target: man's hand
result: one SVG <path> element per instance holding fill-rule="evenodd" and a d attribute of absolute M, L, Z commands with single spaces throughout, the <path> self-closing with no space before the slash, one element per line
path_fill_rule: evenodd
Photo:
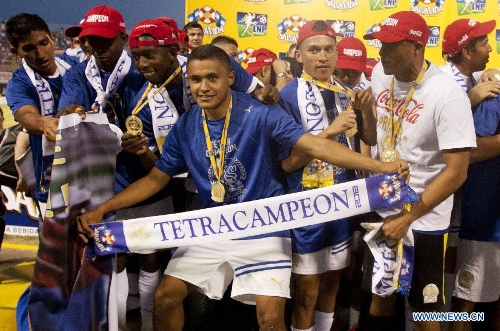
<path fill-rule="evenodd" d="M 103 213 L 98 208 L 94 210 L 81 215 L 76 218 L 77 224 L 77 229 L 79 236 L 85 243 L 89 243 L 89 238 L 93 238 L 94 232 L 90 227 L 89 224 L 96 224 L 101 222 L 103 217 Z"/>
<path fill-rule="evenodd" d="M 136 134 L 127 132 L 122 135 L 121 141 L 121 145 L 124 150 L 129 153 L 136 155 L 140 155 L 146 153 L 148 150 L 147 141 L 148 143 L 148 138 L 143 134 Z"/>
<path fill-rule="evenodd" d="M 288 62 L 287 62 L 284 60 L 280 59 L 276 59 L 272 64 L 273 71 L 277 74 L 277 73 L 282 72 L 286 73 L 287 71 Z"/>
<path fill-rule="evenodd" d="M 329 126 L 325 129 L 327 136 L 331 138 L 340 134 L 351 128 L 356 127 L 356 115 L 353 109 L 348 111 L 341 112 Z"/>
<path fill-rule="evenodd" d="M 387 162 L 383 164 L 386 169 L 382 173 L 398 172 L 398 178 L 400 179 L 404 177 L 406 178 L 404 183 L 408 184 L 410 180 L 410 171 L 409 166 L 407 162 L 401 159 L 396 160 L 391 162 Z"/>
<path fill-rule="evenodd" d="M 473 107 L 477 105 L 485 99 L 488 98 L 493 98 L 500 94 L 500 82 L 494 81 L 483 81 L 475 85 L 468 93 L 469 98 L 472 106 Z"/>
<path fill-rule="evenodd" d="M 371 87 L 365 90 L 354 90 L 351 94 L 351 99 L 350 99 L 353 103 L 353 105 L 354 109 L 358 109 L 362 111 L 363 112 L 367 111 L 372 112 L 373 102 L 373 96 L 372 92 Z"/>
<path fill-rule="evenodd" d="M 72 114 L 75 113 L 79 114 L 82 118 L 83 119 L 85 119 L 85 114 L 86 112 L 83 106 L 72 104 L 73 105 L 68 105 L 67 107 L 60 109 L 56 115 L 56 117 L 60 117 L 66 115 Z"/>
<path fill-rule="evenodd" d="M 50 141 L 55 142 L 56 138 L 56 134 L 59 121 L 59 119 L 46 116 L 41 116 L 43 135 Z"/>
<path fill-rule="evenodd" d="M 497 82 L 495 81 L 500 81 L 500 70 L 496 69 L 486 69 L 481 75 L 478 82 L 483 82 L 492 81 Z"/>
<path fill-rule="evenodd" d="M 386 239 L 393 240 L 399 240 L 403 238 L 407 233 L 412 222 L 410 216 L 409 212 L 403 209 L 400 213 L 386 217 L 383 222 L 383 224 L 380 230 L 381 235 Z"/>
<path fill-rule="evenodd" d="M 280 99 L 280 94 L 277 88 L 276 87 L 269 84 L 267 84 L 263 87 L 258 86 L 254 91 L 254 95 L 262 102 L 266 104 L 271 104 L 269 105 L 276 104 Z"/>

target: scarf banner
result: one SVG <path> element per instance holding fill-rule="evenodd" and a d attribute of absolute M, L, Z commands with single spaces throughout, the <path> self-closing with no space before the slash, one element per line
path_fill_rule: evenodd
<path fill-rule="evenodd" d="M 414 242 L 413 233 L 411 228 L 401 240 L 389 240 L 379 237 L 378 232 L 384 223 L 380 222 L 378 223 L 363 223 L 361 224 L 367 231 L 364 238 L 374 257 L 374 264 L 372 272 L 372 293 L 376 294 L 383 297 L 387 297 L 396 292 L 408 297 L 413 274 L 414 262 Z"/>
<path fill-rule="evenodd" d="M 108 318 L 108 296 L 112 271 L 112 257 L 103 258 L 91 264 L 85 257 L 86 247 L 78 237 L 76 226 L 76 218 L 85 208 L 92 208 L 110 198 L 114 193 L 116 155 L 120 140 L 117 134 L 121 132 L 108 125 L 106 114 L 89 114 L 83 123 L 77 114 L 60 117 L 55 147 L 49 196 L 43 225 L 40 235 L 40 240 L 28 302 L 28 313 L 31 330 L 98 330 L 111 329 L 112 322 Z"/>
<path fill-rule="evenodd" d="M 365 213 L 375 210 L 419 200 L 414 191 L 404 183 L 404 179 L 399 180 L 396 173 L 392 173 L 331 186 L 259 200 L 175 214 L 133 219 L 117 222 L 94 224 L 90 226 L 94 231 L 94 240 L 88 253 L 98 255 L 106 255 L 131 251 L 139 251 L 147 249 L 163 249 L 228 239 L 236 239 L 322 223 Z"/>

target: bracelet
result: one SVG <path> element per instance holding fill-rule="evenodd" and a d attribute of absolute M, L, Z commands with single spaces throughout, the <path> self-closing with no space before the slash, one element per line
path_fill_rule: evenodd
<path fill-rule="evenodd" d="M 276 72 L 276 77 L 285 77 L 286 75 L 286 73 L 284 72 L 278 72 L 277 74 Z"/>

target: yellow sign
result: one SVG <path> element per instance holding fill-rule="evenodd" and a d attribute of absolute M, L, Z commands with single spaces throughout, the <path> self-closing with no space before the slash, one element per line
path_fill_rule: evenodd
<path fill-rule="evenodd" d="M 495 19 L 499 24 L 500 0 L 348 0 L 241 0 L 229 1 L 213 0 L 209 2 L 205 0 L 186 0 L 186 21 L 196 21 L 201 24 L 205 32 L 204 43 L 208 43 L 217 35 L 227 35 L 237 39 L 239 46 L 240 58 L 243 62 L 254 49 L 265 47 L 278 54 L 286 52 L 292 43 L 296 42 L 298 30 L 309 20 L 325 20 L 337 31 L 342 33 L 345 37 L 355 37 L 362 40 L 366 45 L 368 58 L 379 58 L 380 41 L 364 41 L 363 36 L 379 23 L 392 14 L 399 11 L 414 11 L 423 16 L 430 28 L 430 36 L 426 51 L 426 58 L 437 65 L 441 65 L 444 61 L 441 54 L 441 47 L 444 30 L 448 24 L 459 18 L 471 18 L 481 22 Z M 500 67 L 500 24 L 488 37 L 493 50 L 490 56 L 489 67 Z"/>

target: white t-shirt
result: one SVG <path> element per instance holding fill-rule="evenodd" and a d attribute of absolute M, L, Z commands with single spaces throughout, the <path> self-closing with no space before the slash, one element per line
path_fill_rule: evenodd
<path fill-rule="evenodd" d="M 469 99 L 453 79 L 440 70 L 431 63 L 421 83 L 417 88 L 409 104 L 402 123 L 402 130 L 396 143 L 396 149 L 402 158 L 410 164 L 410 185 L 419 196 L 424 190 L 443 170 L 446 166 L 443 155 L 443 150 L 459 148 L 476 147 L 475 133 Z M 373 71 L 372 80 L 372 87 L 377 110 L 377 144 L 379 151 L 383 151 L 384 138 L 390 135 L 390 88 L 393 77 L 384 74 L 382 64 L 377 64 Z M 451 196 L 419 219 L 412 223 L 411 228 L 415 230 L 432 231 L 445 230 L 449 225 L 453 197 Z M 395 123 L 399 118 L 399 113 L 412 83 L 399 82 L 395 80 L 394 87 Z M 380 216 L 385 217 L 399 212 L 402 208 L 398 207 L 379 211 Z"/>

